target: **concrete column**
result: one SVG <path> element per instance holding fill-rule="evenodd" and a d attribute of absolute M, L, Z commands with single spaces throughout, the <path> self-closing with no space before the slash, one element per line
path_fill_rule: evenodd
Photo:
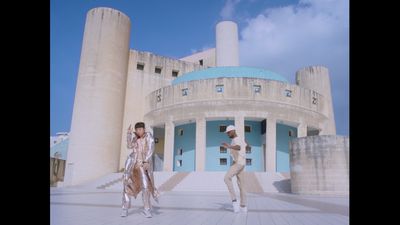
<path fill-rule="evenodd" d="M 173 171 L 173 164 L 174 144 L 175 126 L 171 119 L 165 123 L 165 129 L 164 156 L 164 160 L 163 165 L 164 171 Z"/>
<path fill-rule="evenodd" d="M 98 178 L 118 170 L 121 146 L 121 142 L 122 130 L 126 83 L 129 55 L 130 25 L 130 19 L 122 13 L 114 9 L 101 7 L 92 9 L 87 13 L 80 60 L 71 125 L 71 131 L 65 177 L 66 186 L 79 184 Z"/>
<path fill-rule="evenodd" d="M 297 137 L 306 137 L 307 135 L 307 125 L 303 123 L 300 123 L 297 128 Z"/>
<path fill-rule="evenodd" d="M 266 127 L 266 171 L 269 172 L 276 172 L 276 119 L 274 118 L 267 118 Z"/>
<path fill-rule="evenodd" d="M 205 166 L 206 150 L 205 152 L 206 146 L 206 121 L 204 117 L 200 118 L 196 118 L 196 147 L 195 151 L 196 167 L 196 171 L 203 171 L 205 170 Z"/>
<path fill-rule="evenodd" d="M 236 132 L 239 137 L 244 137 L 242 138 L 246 137 L 243 135 L 245 134 L 244 129 L 244 116 L 240 115 L 236 115 L 234 120 L 235 124 Z"/>
<path fill-rule="evenodd" d="M 334 116 L 332 96 L 331 90 L 330 79 L 328 68 L 321 66 L 310 66 L 305 68 L 301 69 L 296 72 L 296 84 L 303 87 L 313 90 L 323 95 L 324 99 L 323 108 L 322 112 L 327 116 L 327 120 L 323 123 L 321 128 L 320 135 L 336 135 L 336 128 Z M 317 103 L 322 100 L 316 99 Z M 314 101 L 311 98 L 310 101 Z"/>
<path fill-rule="evenodd" d="M 216 67 L 225 66 L 239 66 L 239 47 L 238 32 L 238 28 L 236 23 L 232 21 L 222 21 L 217 24 L 216 29 Z"/>

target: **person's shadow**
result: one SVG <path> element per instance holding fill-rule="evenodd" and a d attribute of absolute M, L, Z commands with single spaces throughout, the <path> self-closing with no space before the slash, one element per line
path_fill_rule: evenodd
<path fill-rule="evenodd" d="M 217 203 L 215 204 L 219 205 L 218 210 L 229 211 L 229 212 L 233 212 L 233 209 L 232 204 L 226 203 Z"/>
<path fill-rule="evenodd" d="M 135 214 L 139 214 L 143 211 L 143 207 L 132 207 L 130 211 L 128 212 L 128 216 L 131 215 Z M 161 208 L 157 206 L 153 206 L 151 210 L 151 213 L 154 215 L 159 215 L 163 213 L 159 211 L 160 209 Z M 133 208 L 135 209 L 132 209 Z"/>

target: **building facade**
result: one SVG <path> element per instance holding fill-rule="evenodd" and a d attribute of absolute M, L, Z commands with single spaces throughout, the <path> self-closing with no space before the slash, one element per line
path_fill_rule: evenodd
<path fill-rule="evenodd" d="M 126 132 L 129 125 L 143 120 L 155 138 L 155 170 L 170 171 L 225 171 L 232 161 L 227 150 L 220 147 L 222 142 L 231 142 L 224 132 L 227 125 L 236 125 L 238 135 L 243 136 L 252 148 L 246 152 L 246 171 L 289 172 L 289 141 L 294 138 L 315 135 L 336 134 L 328 69 L 322 66 L 310 66 L 296 71 L 296 83 L 292 84 L 284 77 L 269 70 L 239 65 L 239 53 L 238 30 L 236 23 L 229 21 L 220 21 L 216 27 L 216 47 L 179 59 L 175 59 L 129 48 L 130 32 L 130 19 L 121 12 L 108 8 L 94 8 L 87 13 L 73 113 L 67 161 L 65 183 L 72 185 L 92 180 L 110 173 L 120 171 L 128 154 L 126 147 Z"/>

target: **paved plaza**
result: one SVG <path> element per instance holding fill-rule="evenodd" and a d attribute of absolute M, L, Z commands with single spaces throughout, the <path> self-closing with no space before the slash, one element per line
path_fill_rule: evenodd
<path fill-rule="evenodd" d="M 120 217 L 121 207 L 121 192 L 114 190 L 79 188 L 50 188 L 50 213 L 51 225 L 98 225 L 147 224 L 198 225 L 202 224 L 207 225 L 227 224 L 256 225 L 266 224 L 277 225 L 336 225 L 349 224 L 349 198 L 341 196 L 330 197 L 324 196 L 303 196 L 284 193 L 248 193 L 248 212 L 236 214 L 232 212 L 228 191 L 205 191 L 201 192 L 187 191 L 167 191 L 162 193 L 158 204 L 153 202 L 153 218 L 145 218 L 140 213 L 143 206 L 140 193 L 137 199 L 132 198 L 132 207 L 129 211 L 128 217 Z"/>

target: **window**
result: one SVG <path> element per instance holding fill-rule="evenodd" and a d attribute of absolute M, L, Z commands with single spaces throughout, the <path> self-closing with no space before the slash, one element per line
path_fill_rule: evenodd
<path fill-rule="evenodd" d="M 137 70 L 144 70 L 144 63 L 137 63 Z"/>
<path fill-rule="evenodd" d="M 246 154 L 251 154 L 251 147 L 246 146 Z"/>
<path fill-rule="evenodd" d="M 201 59 L 200 61 L 199 59 L 199 64 L 202 65 L 203 65 L 203 59 Z"/>
<path fill-rule="evenodd" d="M 251 132 L 251 126 L 247 125 L 245 125 L 245 132 Z"/>
<path fill-rule="evenodd" d="M 221 93 L 222 93 L 224 89 L 224 85 L 216 85 L 216 92 Z"/>
<path fill-rule="evenodd" d="M 188 94 L 188 88 L 184 88 L 183 90 L 182 88 L 182 96 L 187 96 Z"/>
<path fill-rule="evenodd" d="M 293 131 L 291 130 L 290 129 L 288 133 L 289 137 L 292 137 L 293 135 Z"/>
<path fill-rule="evenodd" d="M 220 147 L 220 153 L 222 154 L 227 153 L 227 149 L 221 146 Z"/>
<path fill-rule="evenodd" d="M 161 74 L 162 68 L 160 67 L 155 67 L 155 73 L 160 74 Z"/>
<path fill-rule="evenodd" d="M 227 159 L 225 158 L 220 158 L 220 165 L 227 165 Z"/>
<path fill-rule="evenodd" d="M 183 149 L 181 148 L 179 149 L 178 150 L 178 155 L 183 155 Z"/>
<path fill-rule="evenodd" d="M 221 132 L 225 132 L 227 127 L 226 125 L 220 125 L 219 128 L 220 133 Z"/>
<path fill-rule="evenodd" d="M 177 77 L 179 73 L 180 72 L 176 70 L 172 70 L 172 77 Z"/>
<path fill-rule="evenodd" d="M 252 164 L 252 159 L 248 159 L 247 157 L 246 161 L 246 165 L 249 166 L 253 165 Z"/>
<path fill-rule="evenodd" d="M 286 88 L 285 93 L 286 97 L 291 97 L 292 95 L 292 91 L 287 89 Z"/>
<path fill-rule="evenodd" d="M 183 166 L 182 165 L 182 160 L 177 160 L 176 162 L 176 166 L 179 167 Z"/>
<path fill-rule="evenodd" d="M 183 136 L 183 129 L 179 129 L 178 131 L 178 135 L 181 136 Z"/>
<path fill-rule="evenodd" d="M 261 85 L 253 85 L 254 94 L 255 93 L 260 93 L 261 91 Z"/>

